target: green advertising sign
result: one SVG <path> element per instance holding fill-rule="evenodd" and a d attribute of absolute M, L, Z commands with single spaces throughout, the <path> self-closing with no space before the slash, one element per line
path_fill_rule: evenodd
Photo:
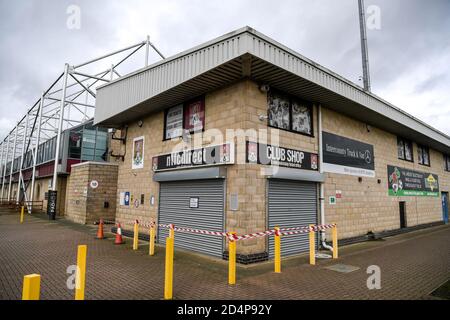
<path fill-rule="evenodd" d="M 388 177 L 388 194 L 391 196 L 426 196 L 439 197 L 439 186 L 438 177 L 436 174 L 420 172 L 398 167 L 387 165 Z"/>

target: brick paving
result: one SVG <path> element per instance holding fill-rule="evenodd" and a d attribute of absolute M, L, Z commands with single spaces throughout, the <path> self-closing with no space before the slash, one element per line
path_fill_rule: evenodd
<path fill-rule="evenodd" d="M 271 262 L 252 266 L 237 266 L 237 286 L 227 286 L 227 263 L 180 251 L 175 249 L 174 299 L 431 299 L 430 293 L 450 278 L 450 226 L 440 226 L 385 239 L 343 247 L 338 260 L 318 260 L 318 266 L 308 266 L 306 256 L 283 260 L 282 274 L 273 274 Z M 106 240 L 95 240 L 96 227 L 77 225 L 64 220 L 48 221 L 42 216 L 25 216 L 25 224 L 18 224 L 18 216 L 0 208 L 0 300 L 20 299 L 23 275 L 33 273 L 41 273 L 41 299 L 73 299 L 74 291 L 67 289 L 66 282 L 69 276 L 66 272 L 67 267 L 76 263 L 77 244 L 88 244 L 86 299 L 163 299 L 164 261 L 164 248 L 157 247 L 155 257 L 148 256 L 148 243 L 142 242 L 138 251 L 131 251 L 131 238 L 125 245 L 113 246 L 113 234 Z M 366 286 L 367 275 L 366 270 L 369 265 L 378 265 L 381 269 L 381 290 L 368 290 Z M 345 274 L 324 268 L 337 263 L 352 265 L 361 269 Z"/>

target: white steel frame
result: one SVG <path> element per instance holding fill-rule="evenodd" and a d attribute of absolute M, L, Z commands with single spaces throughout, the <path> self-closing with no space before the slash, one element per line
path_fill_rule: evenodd
<path fill-rule="evenodd" d="M 77 65 L 65 64 L 63 73 L 43 92 L 38 100 L 27 112 L 17 124 L 0 143 L 0 178 L 2 178 L 0 200 L 9 202 L 13 200 L 11 196 L 14 160 L 19 161 L 18 175 L 19 175 L 16 198 L 16 204 L 20 203 L 22 195 L 20 191 L 23 191 L 23 196 L 29 213 L 31 213 L 35 186 L 38 145 L 56 136 L 56 149 L 55 153 L 53 177 L 51 190 L 56 191 L 59 168 L 58 161 L 60 155 L 61 135 L 63 131 L 86 122 L 94 117 L 96 93 L 93 86 L 99 82 L 108 82 L 121 77 L 117 68 L 125 62 L 131 60 L 141 48 L 145 48 L 145 56 L 144 66 L 147 67 L 149 63 L 150 47 L 163 59 L 166 59 L 150 40 L 148 35 L 146 40 Z M 31 189 L 29 199 L 27 193 L 28 183 L 24 180 L 22 172 L 24 165 L 24 157 L 31 149 L 32 164 Z M 7 172 L 6 164 L 11 160 L 11 166 Z M 106 62 L 110 67 L 104 71 Z M 103 71 L 94 72 L 99 69 Z M 61 88 L 57 89 L 59 84 Z"/>

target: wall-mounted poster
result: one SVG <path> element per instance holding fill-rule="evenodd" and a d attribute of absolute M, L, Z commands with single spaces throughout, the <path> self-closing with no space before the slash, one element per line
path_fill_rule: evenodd
<path fill-rule="evenodd" d="M 292 103 L 292 130 L 298 132 L 310 135 L 312 134 L 312 129 L 311 108 L 307 104 L 302 102 L 293 100 Z"/>
<path fill-rule="evenodd" d="M 125 192 L 120 192 L 119 199 L 119 204 L 121 205 L 125 205 Z"/>
<path fill-rule="evenodd" d="M 140 169 L 144 167 L 144 137 L 142 136 L 133 139 L 133 143 L 132 162 L 132 169 Z"/>
<path fill-rule="evenodd" d="M 323 171 L 334 173 L 370 177 L 375 177 L 374 153 L 374 149 L 372 145 L 355 140 L 333 134 L 326 132 L 322 132 L 323 144 L 322 148 L 323 156 Z"/>
<path fill-rule="evenodd" d="M 125 206 L 129 206 L 130 202 L 130 192 L 126 191 L 128 192 L 125 192 L 124 197 L 124 204 Z"/>
<path fill-rule="evenodd" d="M 290 126 L 290 103 L 289 98 L 279 94 L 273 93 L 268 96 L 268 116 L 269 126 L 289 130 Z"/>
<path fill-rule="evenodd" d="M 387 165 L 388 179 L 388 194 L 391 196 L 430 196 L 439 197 L 439 188 L 438 175 L 434 174 L 415 171 L 399 167 L 391 166 Z"/>
<path fill-rule="evenodd" d="M 170 139 L 182 136 L 183 130 L 183 105 L 181 104 L 167 110 L 166 116 L 165 131 L 165 139 Z"/>
<path fill-rule="evenodd" d="M 190 132 L 190 133 L 204 130 L 205 118 L 205 104 L 203 99 L 200 99 L 186 104 L 184 112 L 184 128 Z"/>

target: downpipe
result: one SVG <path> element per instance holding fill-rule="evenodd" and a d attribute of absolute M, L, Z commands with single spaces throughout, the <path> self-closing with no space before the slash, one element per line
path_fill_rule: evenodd
<path fill-rule="evenodd" d="M 321 104 L 318 104 L 318 128 L 319 134 L 318 132 L 319 144 L 319 173 L 323 174 L 323 154 L 322 149 L 323 151 L 322 144 L 322 115 Z M 320 190 L 319 194 L 320 204 L 320 221 L 323 226 L 325 223 L 325 205 L 324 184 L 320 182 Z M 326 233 L 323 229 L 320 233 L 320 242 L 322 248 L 333 252 L 333 248 L 326 243 Z"/>

